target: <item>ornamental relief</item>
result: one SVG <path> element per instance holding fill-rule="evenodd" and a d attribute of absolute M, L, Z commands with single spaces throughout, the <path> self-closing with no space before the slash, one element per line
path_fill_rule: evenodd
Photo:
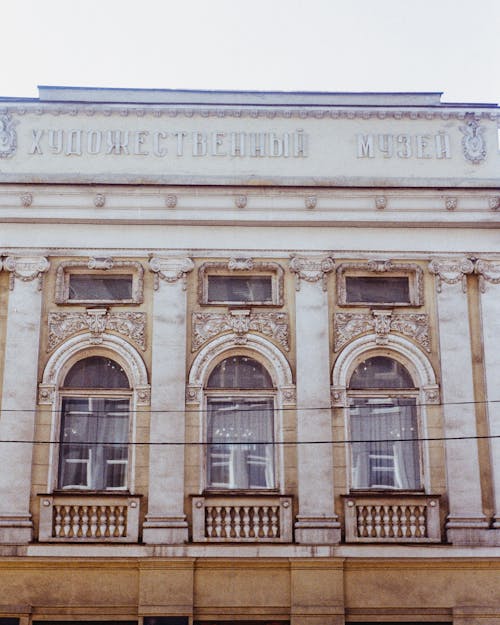
<path fill-rule="evenodd" d="M 247 333 L 252 332 L 257 332 L 279 343 L 284 350 L 289 351 L 289 331 L 288 314 L 279 312 L 251 312 L 247 310 L 234 310 L 227 313 L 203 312 L 195 312 L 192 316 L 192 352 L 197 350 L 210 339 L 226 332 L 234 332 L 234 343 L 239 345 L 247 343 Z"/>
<path fill-rule="evenodd" d="M 327 291 L 327 277 L 328 273 L 332 272 L 334 268 L 334 262 L 333 258 L 329 256 L 321 257 L 308 257 L 297 255 L 292 255 L 289 262 L 290 271 L 295 274 L 295 282 L 296 290 L 300 291 L 300 284 L 301 280 L 312 283 L 321 282 L 323 291 Z"/>
<path fill-rule="evenodd" d="M 483 136 L 484 128 L 480 126 L 479 121 L 471 116 L 469 115 L 465 125 L 458 127 L 463 134 L 462 143 L 462 148 L 465 158 L 473 164 L 480 164 L 486 157 L 486 144 Z"/>
<path fill-rule="evenodd" d="M 397 332 L 418 342 L 427 352 L 431 352 L 430 339 L 429 318 L 427 314 L 421 313 L 396 313 L 384 310 L 374 310 L 369 313 L 335 313 L 334 318 L 334 348 L 336 352 L 343 348 L 346 344 L 359 335 L 369 332 L 374 332 L 377 336 L 376 343 L 382 345 L 387 343 L 387 337 L 390 332 Z"/>
<path fill-rule="evenodd" d="M 91 332 L 93 344 L 98 344 L 102 342 L 102 334 L 106 331 L 114 331 L 136 343 L 144 351 L 146 347 L 146 313 L 134 312 L 109 312 L 105 309 L 87 309 L 87 312 L 49 312 L 48 323 L 49 331 L 47 352 L 51 351 L 72 335 L 84 331 Z"/>

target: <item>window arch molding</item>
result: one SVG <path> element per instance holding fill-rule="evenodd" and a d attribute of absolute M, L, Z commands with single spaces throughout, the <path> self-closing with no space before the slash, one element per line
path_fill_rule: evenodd
<path fill-rule="evenodd" d="M 200 404 L 202 389 L 206 386 L 209 376 L 217 365 L 227 358 L 237 355 L 247 356 L 256 360 L 264 366 L 270 375 L 278 395 L 278 402 L 282 405 L 295 405 L 295 386 L 293 382 L 292 370 L 286 358 L 276 346 L 264 338 L 250 333 L 246 337 L 246 342 L 241 345 L 235 344 L 234 339 L 227 335 L 216 338 L 201 349 L 191 365 L 188 383 L 186 401 L 190 404 Z"/>
<path fill-rule="evenodd" d="M 420 389 L 419 404 L 439 404 L 439 388 L 436 382 L 436 377 L 431 363 L 427 356 L 417 347 L 405 338 L 394 335 L 387 335 L 387 342 L 381 345 L 378 336 L 370 333 L 351 342 L 339 355 L 333 368 L 332 377 L 332 404 L 337 407 L 344 407 L 346 403 L 346 391 L 353 371 L 360 362 L 374 356 L 386 356 L 400 362 L 408 371 L 412 377 L 416 388 Z"/>
<path fill-rule="evenodd" d="M 39 385 L 39 404 L 52 406 L 51 432 L 50 439 L 53 443 L 58 443 L 61 424 L 60 406 L 61 402 L 61 393 L 67 373 L 79 361 L 92 356 L 102 356 L 111 359 L 122 367 L 129 381 L 131 394 L 130 407 L 131 420 L 130 424 L 131 442 L 135 441 L 135 411 L 140 406 L 148 406 L 150 402 L 150 387 L 148 383 L 147 370 L 144 362 L 135 348 L 122 338 L 111 334 L 103 333 L 99 338 L 99 343 L 95 344 L 95 337 L 90 333 L 85 333 L 71 338 L 59 346 L 50 357 L 44 369 L 42 381 Z M 55 486 L 59 457 L 59 444 L 51 444 L 49 453 L 48 492 Z M 130 472 L 130 491 L 134 491 L 134 473 L 133 468 Z M 135 462 L 135 447 L 132 445 L 130 460 L 132 468 Z"/>

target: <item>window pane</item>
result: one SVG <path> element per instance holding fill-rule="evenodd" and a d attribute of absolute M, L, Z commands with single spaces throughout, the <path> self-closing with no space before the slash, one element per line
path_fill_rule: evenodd
<path fill-rule="evenodd" d="M 410 303 L 410 297 L 409 280 L 408 276 L 396 277 L 349 276 L 346 276 L 346 297 L 347 303 Z"/>
<path fill-rule="evenodd" d="M 93 356 L 79 361 L 72 367 L 66 376 L 64 383 L 64 388 L 90 388 L 99 389 L 130 388 L 129 382 L 126 374 L 121 366 L 111 359 L 99 356 Z"/>
<path fill-rule="evenodd" d="M 62 406 L 59 482 L 60 488 L 87 488 L 97 490 L 109 488 L 124 488 L 126 484 L 128 457 L 128 424 L 129 402 L 125 399 L 83 398 L 64 398 Z"/>
<path fill-rule="evenodd" d="M 414 383 L 409 373 L 404 366 L 397 361 L 383 356 L 378 356 L 369 358 L 356 367 L 351 377 L 349 387 L 351 389 L 383 389 L 414 388 Z"/>
<path fill-rule="evenodd" d="M 208 405 L 208 485 L 213 487 L 246 489 L 253 488 L 274 488 L 273 399 L 230 398 L 230 399 L 210 399 Z"/>
<path fill-rule="evenodd" d="M 133 279 L 132 275 L 113 275 L 105 276 L 85 274 L 69 274 L 69 300 L 99 301 L 126 300 L 132 299 L 132 285 Z"/>
<path fill-rule="evenodd" d="M 272 303 L 272 276 L 217 276 L 208 276 L 208 302 L 261 302 Z"/>
<path fill-rule="evenodd" d="M 352 487 L 359 488 L 416 489 L 420 488 L 420 468 L 416 403 L 415 398 L 365 398 L 367 399 L 352 399 L 350 410 L 351 436 L 352 442 Z"/>
<path fill-rule="evenodd" d="M 211 388 L 250 389 L 273 388 L 272 381 L 266 369 L 258 362 L 254 359 L 242 356 L 236 356 L 227 359 L 218 364 L 213 371 L 210 376 L 207 386 Z"/>

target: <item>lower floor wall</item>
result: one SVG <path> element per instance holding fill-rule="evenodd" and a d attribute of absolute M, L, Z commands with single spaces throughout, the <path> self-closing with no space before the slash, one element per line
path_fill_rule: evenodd
<path fill-rule="evenodd" d="M 83 558 L 0 557 L 0 625 L 182 625 L 340 625 L 350 622 L 366 625 L 385 623 L 397 624 L 500 625 L 500 558 L 471 558 L 455 559 L 327 558 Z"/>

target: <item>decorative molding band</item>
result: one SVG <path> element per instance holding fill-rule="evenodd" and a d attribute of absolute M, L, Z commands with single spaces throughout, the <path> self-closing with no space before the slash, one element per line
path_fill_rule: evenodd
<path fill-rule="evenodd" d="M 3 266 L 5 270 L 11 272 L 9 279 L 9 286 L 10 290 L 14 289 L 16 278 L 23 282 L 29 282 L 38 279 L 38 290 L 41 290 L 42 286 L 43 274 L 48 271 L 50 264 L 48 260 L 44 257 L 17 257 L 9 256 L 4 261 Z"/>
<path fill-rule="evenodd" d="M 429 271 L 436 276 L 438 294 L 442 291 L 442 286 L 443 282 L 449 285 L 454 285 L 461 282 L 463 292 L 465 293 L 467 289 L 467 275 L 474 273 L 474 262 L 467 258 L 459 258 L 457 259 L 433 259 L 429 264 Z"/>
<path fill-rule="evenodd" d="M 476 261 L 474 271 L 479 277 L 479 285 L 481 293 L 484 293 L 486 289 L 486 282 L 495 285 L 500 283 L 500 261 L 488 261 L 480 259 Z"/>
<path fill-rule="evenodd" d="M 138 107 L 137 105 L 109 104 L 101 106 L 89 104 L 54 105 L 36 102 L 32 104 L 28 103 L 16 104 L 0 107 L 0 114 L 9 117 L 11 113 L 23 116 L 27 114 L 46 115 L 65 115 L 73 117 L 80 115 L 85 117 L 102 116 L 106 117 L 136 115 L 139 119 L 149 115 L 156 118 L 163 116 L 170 118 L 180 117 L 191 118 L 201 117 L 234 118 L 299 119 L 311 118 L 316 119 L 406 119 L 415 120 L 420 119 L 465 120 L 468 116 L 476 119 L 496 120 L 499 115 L 494 111 L 451 111 L 435 111 L 431 110 L 419 111 L 410 108 L 387 109 L 381 108 L 373 109 L 353 108 L 345 109 L 336 106 L 312 107 L 278 107 L 258 108 L 252 106 L 237 108 L 226 105 L 209 108 L 203 107 L 147 105 Z"/>
<path fill-rule="evenodd" d="M 329 256 L 323 257 L 308 257 L 296 255 L 292 255 L 289 264 L 291 272 L 295 274 L 296 284 L 296 290 L 300 291 L 300 281 L 304 280 L 311 283 L 321 281 L 323 290 L 327 291 L 327 274 L 333 271 L 334 267 L 334 262 L 333 258 Z"/>
<path fill-rule="evenodd" d="M 429 318 L 427 314 L 421 313 L 396 313 L 385 310 L 373 310 L 369 313 L 334 313 L 334 348 L 336 352 L 353 339 L 362 334 L 375 331 L 377 344 L 382 345 L 387 344 L 389 332 L 397 332 L 415 341 L 429 353 L 431 349 L 430 343 Z"/>
<path fill-rule="evenodd" d="M 252 312 L 248 310 L 233 310 L 228 313 L 196 312 L 192 314 L 192 352 L 197 350 L 210 339 L 226 332 L 234 332 L 234 345 L 246 344 L 248 332 L 257 332 L 279 343 L 284 350 L 289 351 L 289 331 L 288 314 L 279 312 Z"/>
<path fill-rule="evenodd" d="M 89 309 L 85 312 L 50 312 L 48 318 L 48 325 L 49 331 L 47 351 L 51 351 L 61 344 L 68 337 L 83 331 L 91 333 L 91 344 L 102 344 L 104 331 L 114 331 L 133 341 L 144 351 L 146 347 L 146 313 L 136 312 L 109 312 L 104 308 Z"/>
<path fill-rule="evenodd" d="M 193 261 L 187 257 L 153 257 L 149 262 L 150 269 L 154 274 L 154 290 L 158 290 L 160 285 L 160 279 L 172 285 L 181 279 L 183 290 L 186 290 L 187 284 L 187 275 L 194 267 Z"/>

